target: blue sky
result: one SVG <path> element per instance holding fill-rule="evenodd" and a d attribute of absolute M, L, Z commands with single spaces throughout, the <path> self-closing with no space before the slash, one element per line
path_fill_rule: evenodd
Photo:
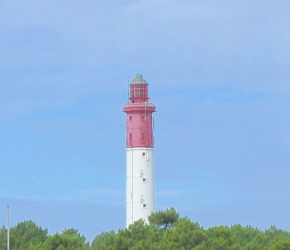
<path fill-rule="evenodd" d="M 155 115 L 155 143 L 156 202 L 158 210 L 174 206 L 181 215 L 190 217 L 204 226 L 238 223 L 266 228 L 273 224 L 290 231 L 290 131 L 290 28 L 290 2 L 285 0 L 220 1 L 206 0 L 179 1 L 175 0 L 106 1 L 2 0 L 0 4 L 0 209 L 0 222 L 5 221 L 5 205 L 10 204 L 13 224 L 26 219 L 31 219 L 51 232 L 60 231 L 68 227 L 74 227 L 91 239 L 100 231 L 121 228 L 125 225 L 125 116 L 122 112 L 122 106 L 127 100 L 127 84 L 138 72 L 150 83 L 150 99 L 159 108 Z"/>

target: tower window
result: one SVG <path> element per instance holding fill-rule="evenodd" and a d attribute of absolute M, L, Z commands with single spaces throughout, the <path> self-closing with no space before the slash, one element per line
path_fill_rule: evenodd
<path fill-rule="evenodd" d="M 147 179 L 145 178 L 141 179 L 144 181 L 142 182 L 146 182 Z"/>
<path fill-rule="evenodd" d="M 142 152 L 142 156 L 145 156 L 147 154 L 144 152 Z"/>
<path fill-rule="evenodd" d="M 132 120 L 132 116 L 129 116 L 129 120 L 131 121 Z"/>
<path fill-rule="evenodd" d="M 147 208 L 147 204 L 143 204 L 143 208 Z"/>

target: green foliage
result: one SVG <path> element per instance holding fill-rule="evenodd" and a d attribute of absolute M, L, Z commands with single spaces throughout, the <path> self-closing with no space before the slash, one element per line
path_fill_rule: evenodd
<path fill-rule="evenodd" d="M 67 229 L 62 232 L 51 235 L 47 235 L 47 230 L 44 230 L 31 221 L 24 221 L 11 228 L 11 250 L 114 250 L 206 250 L 290 250 L 290 234 L 273 226 L 264 231 L 249 226 L 245 227 L 240 225 L 226 226 L 218 226 L 207 229 L 202 228 L 198 223 L 193 222 L 188 218 L 181 218 L 173 208 L 167 210 L 154 213 L 149 217 L 149 225 L 141 220 L 137 221 L 128 227 L 117 232 L 105 232 L 97 235 L 90 246 L 86 241 L 85 237 L 79 234 L 77 230 L 73 229 Z M 0 249 L 6 249 L 6 228 L 0 228 Z"/>
<path fill-rule="evenodd" d="M 170 208 L 165 211 L 159 211 L 150 215 L 148 219 L 150 224 L 152 225 L 156 225 L 159 229 L 166 229 L 171 227 L 178 221 L 179 215 L 174 208 Z"/>
<path fill-rule="evenodd" d="M 5 228 L 3 226 L 0 230 L 0 249 L 6 249 L 6 232 L 7 232 Z"/>
<path fill-rule="evenodd" d="M 113 250 L 116 243 L 117 236 L 115 232 L 111 231 L 112 232 L 108 232 L 102 233 L 95 238 L 91 245 L 91 249 L 94 250 Z"/>
<path fill-rule="evenodd" d="M 32 245 L 38 244 L 45 241 L 45 240 L 47 236 L 47 230 L 43 230 L 42 228 L 37 226 L 34 222 L 30 221 L 19 222 L 14 228 L 13 227 L 10 231 L 10 249 L 13 250 L 27 250 Z"/>
<path fill-rule="evenodd" d="M 165 211 L 160 211 L 149 216 L 149 225 L 140 220 L 129 226 L 129 228 L 120 230 L 116 234 L 115 232 L 103 233 L 97 236 L 93 242 L 91 249 L 130 250 L 142 250 L 146 249 L 155 250 L 188 250 L 192 249 L 197 250 L 285 250 L 290 250 L 290 234 L 274 227 L 264 231 L 251 227 L 243 227 L 240 225 L 234 225 L 230 227 L 226 226 L 219 226 L 206 229 L 201 227 L 187 218 L 181 218 L 173 208 Z"/>
<path fill-rule="evenodd" d="M 48 250 L 86 250 L 90 248 L 86 242 L 85 237 L 80 235 L 77 230 L 73 229 L 68 229 L 66 230 L 60 234 L 56 234 L 48 237 L 43 246 L 43 249 Z"/>
<path fill-rule="evenodd" d="M 270 248 L 270 250 L 290 250 L 290 236 L 287 237 L 289 238 L 281 239 L 279 240 L 274 242 Z"/>

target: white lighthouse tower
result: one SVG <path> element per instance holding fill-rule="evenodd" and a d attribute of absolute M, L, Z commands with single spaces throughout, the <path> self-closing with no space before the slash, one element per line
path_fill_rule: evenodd
<path fill-rule="evenodd" d="M 127 114 L 126 127 L 127 131 L 126 148 L 126 225 L 127 227 L 135 221 L 141 219 L 145 220 L 145 222 L 148 222 L 148 217 L 154 210 L 154 186 L 153 163 L 153 124 L 152 113 L 157 109 L 154 105 L 148 102 L 148 83 L 143 79 L 141 74 L 137 74 L 135 79 L 130 82 L 129 89 L 129 98 L 128 103 L 124 106 L 123 111 Z"/>

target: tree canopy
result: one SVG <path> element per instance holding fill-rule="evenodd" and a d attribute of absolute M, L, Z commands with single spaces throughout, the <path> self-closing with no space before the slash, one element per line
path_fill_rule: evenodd
<path fill-rule="evenodd" d="M 273 226 L 266 230 L 262 230 L 248 226 L 244 227 L 240 225 L 224 226 L 217 226 L 206 229 L 186 217 L 180 217 L 176 210 L 172 208 L 167 210 L 154 213 L 149 217 L 149 225 L 141 220 L 137 221 L 128 227 L 117 231 L 103 232 L 97 235 L 90 245 L 76 229 L 67 229 L 60 233 L 49 235 L 46 229 L 43 229 L 31 221 L 26 221 L 18 223 L 15 227 L 11 228 L 11 244 L 10 249 L 13 250 L 142 250 L 146 249 L 155 250 L 190 250 L 188 249 L 200 250 L 290 250 L 290 233 L 279 229 Z M 6 249 L 6 230 L 3 226 L 0 230 L 0 249 Z"/>
<path fill-rule="evenodd" d="M 148 219 L 150 224 L 152 225 L 156 225 L 159 229 L 161 228 L 166 229 L 171 227 L 178 221 L 179 215 L 174 208 L 171 208 L 165 211 L 159 211 L 150 215 Z"/>

